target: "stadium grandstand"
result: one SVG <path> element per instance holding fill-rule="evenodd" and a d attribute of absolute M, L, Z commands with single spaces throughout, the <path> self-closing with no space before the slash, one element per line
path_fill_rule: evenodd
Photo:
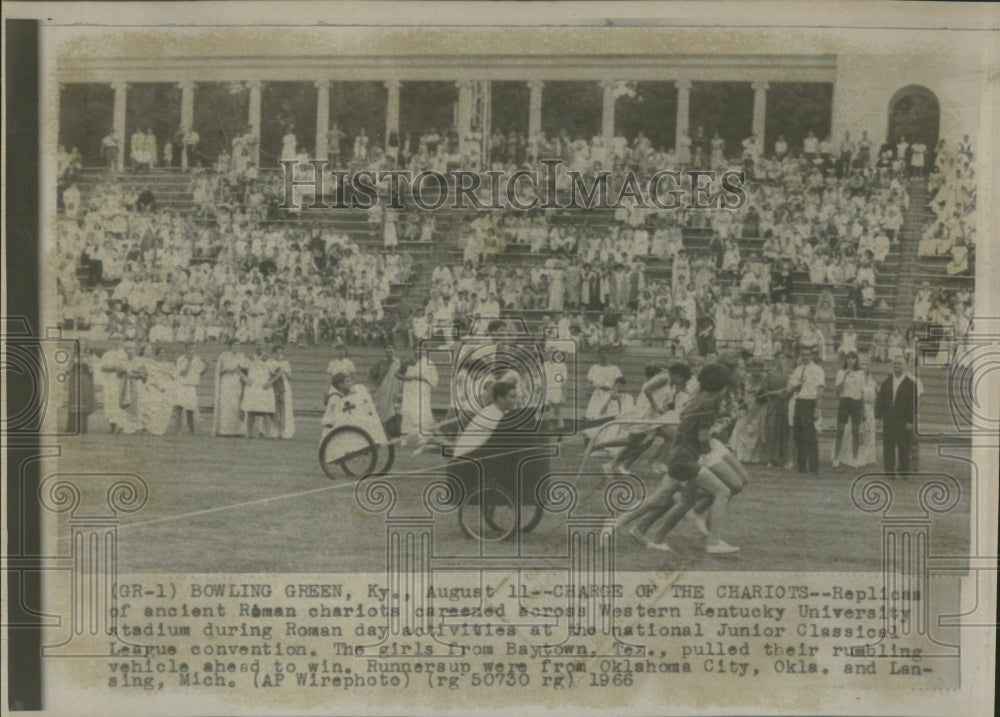
<path fill-rule="evenodd" d="M 387 343 L 413 348 L 425 340 L 458 340 L 477 318 L 522 319 L 536 337 L 575 341 L 580 381 L 567 383 L 567 401 L 582 410 L 588 397 L 583 382 L 600 346 L 609 346 L 631 389 L 641 386 L 643 367 L 652 361 L 707 361 L 731 351 L 760 366 L 805 348 L 818 350 L 830 387 L 844 355 L 856 350 L 880 379 L 897 353 L 920 370 L 922 428 L 948 422 L 947 373 L 953 337 L 966 334 L 972 320 L 975 265 L 975 164 L 969 119 L 959 108 L 963 83 L 948 84 L 946 68 L 887 68 L 879 82 L 866 82 L 856 59 L 838 56 L 532 58 L 530 68 L 504 57 L 474 58 L 447 82 L 448 58 L 378 62 L 366 57 L 292 58 L 271 70 L 209 57 L 207 75 L 191 58 L 130 67 L 122 57 L 60 63 L 58 217 L 50 259 L 57 278 L 58 310 L 65 336 L 84 338 L 98 352 L 127 343 L 156 345 L 171 362 L 189 342 L 210 366 L 228 342 L 281 344 L 294 368 L 295 413 L 319 414 L 333 345 L 345 344 L 359 375 L 367 375 Z M 337 170 L 492 171 L 544 170 L 543 160 L 556 160 L 591 181 L 603 171 L 647 179 L 659 171 L 741 172 L 746 200 L 732 209 L 683 209 L 644 206 L 486 210 L 419 207 L 309 210 L 306 190 L 297 185 L 295 207 L 283 208 L 285 159 L 299 181 L 309 181 L 315 157 Z M 449 405 L 450 366 L 442 364 L 431 404 L 441 414 Z M 837 397 L 830 389 L 819 407 L 823 428 L 834 429 Z M 213 409 L 214 386 L 202 380 L 197 393 L 202 411 Z"/>

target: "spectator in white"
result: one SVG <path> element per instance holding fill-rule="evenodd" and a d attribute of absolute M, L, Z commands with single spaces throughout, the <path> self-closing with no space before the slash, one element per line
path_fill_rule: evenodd
<path fill-rule="evenodd" d="M 288 129 L 282 140 L 282 147 L 280 159 L 284 160 L 293 160 L 297 159 L 297 142 L 293 125 L 289 125 Z"/>
<path fill-rule="evenodd" d="M 383 244 L 385 248 L 392 249 L 398 245 L 397 228 L 397 211 L 389 210 L 383 213 Z"/>
<path fill-rule="evenodd" d="M 363 126 L 355 137 L 352 158 L 355 163 L 363 162 L 367 159 L 369 139 L 366 133 L 366 130 Z"/>
<path fill-rule="evenodd" d="M 928 322 L 932 305 L 932 293 L 929 281 L 924 281 L 915 294 L 913 308 L 913 321 L 919 323 Z"/>
<path fill-rule="evenodd" d="M 173 409 L 173 416 L 176 420 L 176 432 L 180 434 L 182 427 L 182 414 L 186 418 L 189 434 L 193 435 L 195 431 L 195 414 L 198 410 L 197 388 L 206 367 L 203 361 L 195 355 L 191 344 L 187 344 L 183 355 L 178 358 L 174 366 L 175 384 L 175 395 Z"/>
<path fill-rule="evenodd" d="M 433 424 L 433 417 L 431 407 L 431 390 L 438 385 L 438 372 L 426 353 L 420 352 L 423 354 L 418 361 L 407 361 L 402 364 L 400 372 L 403 383 L 401 405 L 401 435 L 406 436 L 415 433 L 425 436 L 429 433 Z"/>
<path fill-rule="evenodd" d="M 333 347 L 335 354 L 335 358 L 329 361 L 326 370 L 328 375 L 332 377 L 340 373 L 345 373 L 352 376 L 357 372 L 354 363 L 348 356 L 348 349 L 346 344 L 342 341 L 338 339 L 334 342 Z"/>
<path fill-rule="evenodd" d="M 683 129 L 678 140 L 675 150 L 678 164 L 682 169 L 688 167 L 691 163 L 691 150 L 692 142 L 687 129 Z"/>
<path fill-rule="evenodd" d="M 903 357 L 908 351 L 908 343 L 905 336 L 899 326 L 895 326 L 889 338 L 887 356 L 889 361 L 893 361 L 898 356 Z"/>
<path fill-rule="evenodd" d="M 130 155 L 133 167 L 149 166 L 150 161 L 147 152 L 147 146 L 145 136 L 140 128 L 137 126 L 130 139 Z"/>
<path fill-rule="evenodd" d="M 909 166 L 909 176 L 913 178 L 922 176 L 925 171 L 925 163 L 927 148 L 925 144 L 918 139 L 910 148 L 911 154 Z"/>
<path fill-rule="evenodd" d="M 273 391 L 275 408 L 274 420 L 268 432 L 271 438 L 291 439 L 294 435 L 295 425 L 293 407 L 293 396 L 290 381 L 292 370 L 289 362 L 284 355 L 284 348 L 280 345 L 274 345 L 273 350 L 273 357 L 266 363 L 271 372 L 270 382 Z"/>
<path fill-rule="evenodd" d="M 895 148 L 894 165 L 897 174 L 904 174 L 906 167 L 907 152 L 910 145 L 906 140 L 905 136 L 901 136 Z"/>
<path fill-rule="evenodd" d="M 788 152 L 788 145 L 783 134 L 780 133 L 774 145 L 774 157 L 779 161 L 783 159 Z"/>
<path fill-rule="evenodd" d="M 955 240 L 950 252 L 951 257 L 945 268 L 946 273 L 951 276 L 965 273 L 969 271 L 968 255 L 969 251 L 963 239 L 960 237 Z"/>
<path fill-rule="evenodd" d="M 843 360 L 847 354 L 859 354 L 857 343 L 858 336 L 852 324 L 849 324 L 842 334 L 838 352 L 839 357 Z"/>
<path fill-rule="evenodd" d="M 622 372 L 618 366 L 610 364 L 608 360 L 609 348 L 603 345 L 598 351 L 598 362 L 589 368 L 587 378 L 591 390 L 591 394 L 585 414 L 585 418 L 589 420 L 598 419 L 610 395 L 616 380 L 622 376 Z"/>
<path fill-rule="evenodd" d="M 341 142 L 346 138 L 346 134 L 340 130 L 337 123 L 332 123 L 327 134 L 328 157 L 331 169 L 338 169 L 340 165 Z"/>
<path fill-rule="evenodd" d="M 861 282 L 861 304 L 862 310 L 859 315 L 865 318 L 868 317 L 875 306 L 876 300 L 876 293 L 873 285 L 866 280 Z"/>
<path fill-rule="evenodd" d="M 872 145 L 867 131 L 863 131 L 862 138 L 858 144 L 856 158 L 854 164 L 862 169 L 866 169 L 870 166 Z"/>
<path fill-rule="evenodd" d="M 188 168 L 192 162 L 192 156 L 194 149 L 200 141 L 200 136 L 191 126 L 182 127 L 182 144 L 181 163 L 183 168 Z"/>
<path fill-rule="evenodd" d="M 796 448 L 796 465 L 799 473 L 818 474 L 818 440 L 816 432 L 815 415 L 817 402 L 821 396 L 825 382 L 825 376 L 822 368 L 818 363 L 818 353 L 802 350 L 799 356 L 799 365 L 792 372 L 787 389 L 794 401 L 793 422 L 793 442 Z"/>
<path fill-rule="evenodd" d="M 958 154 L 965 157 L 967 161 L 972 162 L 973 154 L 969 137 L 967 134 L 963 135 L 963 139 L 958 146 Z"/>
<path fill-rule="evenodd" d="M 79 215 L 81 207 L 81 194 L 78 186 L 74 183 L 64 190 L 62 196 L 63 205 L 66 217 L 72 219 L 76 219 Z"/>
<path fill-rule="evenodd" d="M 118 171 L 118 143 L 115 134 L 115 129 L 111 128 L 102 140 L 101 147 L 101 151 L 107 167 L 112 172 Z"/>
<path fill-rule="evenodd" d="M 818 140 L 812 131 L 809 131 L 803 142 L 803 155 L 806 160 L 811 163 L 815 160 L 818 150 Z"/>
<path fill-rule="evenodd" d="M 886 362 L 888 359 L 888 349 L 889 335 L 883 326 L 879 326 L 873 334 L 869 351 L 869 360 L 873 362 Z"/>
<path fill-rule="evenodd" d="M 833 144 L 829 135 L 826 135 L 823 140 L 819 143 L 818 149 L 819 155 L 818 159 L 815 163 L 822 166 L 829 166 L 832 162 L 833 148 Z"/>
<path fill-rule="evenodd" d="M 485 295 L 476 308 L 473 313 L 485 318 L 496 317 L 500 317 L 500 305 L 495 296 Z"/>
<path fill-rule="evenodd" d="M 850 170 L 855 150 L 855 144 L 850 138 L 850 132 L 845 132 L 844 138 L 840 145 L 840 150 L 838 162 L 838 176 L 842 178 L 846 176 Z"/>
<path fill-rule="evenodd" d="M 159 154 L 158 153 L 157 140 L 151 129 L 147 127 L 144 137 L 145 143 L 145 154 L 148 159 L 148 163 L 150 168 L 157 166 Z"/>

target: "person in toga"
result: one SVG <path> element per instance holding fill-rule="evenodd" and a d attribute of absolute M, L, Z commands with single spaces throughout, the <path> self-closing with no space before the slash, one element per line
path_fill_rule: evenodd
<path fill-rule="evenodd" d="M 174 404 L 172 410 L 172 422 L 176 420 L 176 431 L 180 433 L 182 426 L 182 414 L 186 417 L 189 432 L 192 436 L 195 431 L 194 417 L 198 409 L 197 387 L 206 368 L 203 361 L 193 353 L 192 345 L 188 344 L 183 355 L 176 360 L 175 365 Z"/>
<path fill-rule="evenodd" d="M 67 426 L 67 433 L 88 433 L 88 416 L 95 411 L 95 392 L 94 369 L 91 363 L 91 358 L 85 344 L 81 342 L 79 353 L 79 360 L 74 362 L 67 371 L 68 377 L 68 406 L 69 412 Z"/>
<path fill-rule="evenodd" d="M 386 434 L 391 438 L 400 437 L 402 413 L 402 393 L 403 383 L 401 373 L 401 363 L 392 344 L 386 344 L 383 358 L 373 365 L 369 371 L 369 375 L 376 390 L 373 396 L 378 414 L 384 425 Z"/>

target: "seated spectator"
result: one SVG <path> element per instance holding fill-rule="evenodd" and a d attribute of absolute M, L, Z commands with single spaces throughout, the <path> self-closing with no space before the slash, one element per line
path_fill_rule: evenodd
<path fill-rule="evenodd" d="M 858 354 L 858 336 L 854 329 L 853 324 L 849 324 L 841 335 L 840 343 L 838 349 L 838 356 L 842 362 L 846 356 L 851 353 Z"/>
<path fill-rule="evenodd" d="M 967 273 L 969 269 L 968 257 L 969 253 L 964 241 L 959 237 L 951 248 L 950 255 L 950 260 L 945 268 L 947 274 L 950 276 Z"/>

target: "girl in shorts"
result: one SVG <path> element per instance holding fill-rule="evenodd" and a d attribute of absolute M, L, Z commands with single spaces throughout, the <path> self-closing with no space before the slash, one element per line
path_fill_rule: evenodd
<path fill-rule="evenodd" d="M 734 553 L 740 548 L 727 544 L 719 534 L 726 521 L 727 509 L 730 498 L 741 490 L 748 477 L 742 467 L 720 441 L 711 438 L 711 433 L 719 418 L 732 373 L 730 369 L 719 364 L 712 364 L 705 367 L 698 376 L 699 390 L 690 400 L 682 411 L 667 463 L 668 472 L 658 488 L 641 508 L 626 517 L 619 527 L 640 518 L 630 533 L 648 547 L 666 551 L 671 549 L 662 539 L 699 501 L 699 495 L 706 494 L 700 507 L 708 511 L 707 520 L 700 521 L 708 538 L 706 553 Z M 647 538 L 645 532 L 661 517 L 665 524 L 656 531 L 656 539 Z"/>

